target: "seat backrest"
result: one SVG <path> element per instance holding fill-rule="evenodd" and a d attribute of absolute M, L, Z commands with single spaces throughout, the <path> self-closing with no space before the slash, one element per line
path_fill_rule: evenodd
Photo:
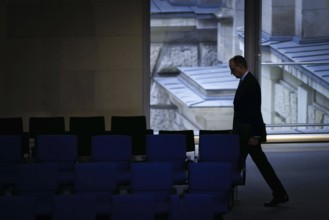
<path fill-rule="evenodd" d="M 182 211 L 184 219 L 193 220 L 200 220 L 198 219 L 207 220 L 212 220 L 214 215 L 213 208 L 213 197 L 209 195 L 199 194 L 188 195 L 188 194 L 184 196 L 183 201 L 183 209 Z"/>
<path fill-rule="evenodd" d="M 0 118 L 0 135 L 21 135 L 22 140 L 21 145 L 22 150 L 21 151 L 22 155 L 24 154 L 28 154 L 30 153 L 29 144 L 29 136 L 28 132 L 24 132 L 23 129 L 23 121 L 22 117 L 12 117 L 10 118 Z"/>
<path fill-rule="evenodd" d="M 229 134 L 233 131 L 228 129 L 226 130 L 208 130 L 202 129 L 200 130 L 199 131 L 199 135 L 202 136 L 200 135 L 215 134 Z"/>
<path fill-rule="evenodd" d="M 21 154 L 22 148 L 22 144 L 21 143 L 22 139 L 21 135 L 0 135 L 0 163 L 5 162 L 12 162 L 17 163 L 21 161 L 22 157 L 22 152 Z"/>
<path fill-rule="evenodd" d="M 112 198 L 112 212 L 111 219 L 114 220 L 129 220 L 133 219 L 152 220 L 155 218 L 154 201 L 154 196 L 147 194 L 130 194 L 128 195 L 114 195 Z"/>
<path fill-rule="evenodd" d="M 29 136 L 34 139 L 36 135 L 49 134 L 64 134 L 65 132 L 65 120 L 63 116 L 60 116 L 56 117 L 30 117 L 29 120 Z"/>
<path fill-rule="evenodd" d="M 16 169 L 16 165 L 23 161 L 24 159 L 22 154 L 21 135 L 0 135 L 0 191 L 4 188 L 12 187 L 15 183 Z"/>
<path fill-rule="evenodd" d="M 111 134 L 113 134 L 128 135 L 132 137 L 132 154 L 136 156 L 140 155 L 144 155 L 147 153 L 146 152 L 145 148 L 146 142 L 145 138 L 147 134 L 152 133 L 153 135 L 153 131 L 149 129 L 147 129 L 146 117 L 141 115 L 142 116 L 112 116 L 111 119 Z"/>
<path fill-rule="evenodd" d="M 155 200 L 155 214 L 168 214 L 170 209 L 170 197 L 173 193 L 173 186 L 174 180 L 172 168 L 171 164 L 164 162 L 154 163 L 156 162 L 136 162 L 132 164 L 131 190 L 132 194 L 146 194 L 153 195 Z"/>
<path fill-rule="evenodd" d="M 228 162 L 201 162 L 197 163 L 189 163 L 189 173 L 188 177 L 189 179 L 188 194 L 207 194 L 212 196 L 214 204 L 213 206 L 214 210 L 214 214 L 223 214 L 229 212 L 230 196 L 233 189 L 233 183 L 231 173 L 231 164 Z"/>
<path fill-rule="evenodd" d="M 145 162 L 138 162 L 132 164 L 132 171 L 131 188 L 133 192 L 152 192 L 161 191 L 165 193 L 171 192 L 173 185 L 173 176 L 171 164 L 167 163 Z"/>
<path fill-rule="evenodd" d="M 116 190 L 117 186 L 117 171 L 116 164 L 109 162 L 88 162 L 86 163 L 79 163 L 75 165 L 75 176 L 74 185 L 76 193 L 84 193 L 88 192 L 92 193 L 101 192 L 105 192 L 111 194 Z"/>
<path fill-rule="evenodd" d="M 121 135 L 96 135 L 92 137 L 92 147 L 91 152 L 92 160 L 95 161 L 130 161 L 132 154 L 132 141 L 130 136 L 126 135 L 127 136 Z"/>
<path fill-rule="evenodd" d="M 23 131 L 23 121 L 22 117 L 13 117 L 9 118 L 0 118 L 0 134 L 15 134 L 22 133 Z"/>
<path fill-rule="evenodd" d="M 211 134 L 207 135 L 201 135 L 199 139 L 199 161 L 239 161 L 240 155 L 240 142 L 239 137 L 238 135 L 230 134 Z"/>
<path fill-rule="evenodd" d="M 34 211 L 35 202 L 34 198 L 30 196 L 0 196 L 0 219 L 3 220 L 34 220 L 35 218 L 35 209 Z"/>
<path fill-rule="evenodd" d="M 76 195 L 72 194 L 72 195 L 67 194 L 67 195 L 61 194 L 63 195 L 57 195 L 53 196 L 53 208 L 51 220 L 56 220 L 96 220 L 96 210 L 95 206 L 96 200 L 95 196 L 91 195 Z"/>
<path fill-rule="evenodd" d="M 231 164 L 224 162 L 202 162 L 198 163 L 189 163 L 189 176 L 188 174 L 189 181 L 189 192 L 197 193 L 204 192 L 228 191 L 231 189 L 232 182 L 231 177 Z"/>
<path fill-rule="evenodd" d="M 145 131 L 147 128 L 146 117 L 141 115 L 142 116 L 112 116 L 111 119 L 111 131 Z"/>
<path fill-rule="evenodd" d="M 34 194 L 44 193 L 50 195 L 54 194 L 58 188 L 58 171 L 57 166 L 53 164 L 33 163 L 27 163 L 23 164 L 18 164 L 16 167 L 16 178 L 15 189 L 17 193 L 22 195 L 29 194 L 36 195 Z"/>
<path fill-rule="evenodd" d="M 70 117 L 69 126 L 69 128 L 70 132 L 75 133 L 87 133 L 91 134 L 98 133 L 104 133 L 105 131 L 105 120 L 104 116 L 85 116 L 83 117 Z"/>
<path fill-rule="evenodd" d="M 186 139 L 186 152 L 195 151 L 195 146 L 194 131 L 192 130 L 159 130 L 159 134 L 180 134 L 185 135 Z"/>
<path fill-rule="evenodd" d="M 146 152 L 147 160 L 151 162 L 170 162 L 173 166 L 173 170 L 184 170 L 185 168 L 186 151 L 185 149 L 186 143 L 186 139 L 184 135 L 178 134 L 164 134 L 160 135 L 147 135 Z"/>
<path fill-rule="evenodd" d="M 213 200 L 213 196 L 208 194 L 190 194 L 186 193 L 182 198 L 180 198 L 176 196 L 171 196 L 171 208 L 170 212 L 169 219 L 174 220 L 213 220 L 214 218 L 214 213 L 213 208 L 214 204 Z"/>
<path fill-rule="evenodd" d="M 105 133 L 105 120 L 104 116 L 94 116 L 86 117 L 88 116 L 84 117 L 70 117 L 69 128 L 70 133 L 78 136 L 78 155 L 81 156 L 90 156 L 91 152 L 91 137 L 96 134 L 101 134 Z"/>
<path fill-rule="evenodd" d="M 75 135 L 66 135 L 62 134 L 64 135 L 40 135 L 36 136 L 36 156 L 38 161 L 43 162 L 58 161 L 56 162 L 64 161 L 76 162 L 78 156 L 77 151 L 77 136 Z"/>

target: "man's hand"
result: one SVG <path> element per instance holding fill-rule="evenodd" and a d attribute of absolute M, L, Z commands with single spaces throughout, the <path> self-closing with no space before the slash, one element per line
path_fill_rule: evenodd
<path fill-rule="evenodd" d="M 248 145 L 255 146 L 260 144 L 260 142 L 259 138 L 255 137 L 251 137 L 248 142 Z"/>

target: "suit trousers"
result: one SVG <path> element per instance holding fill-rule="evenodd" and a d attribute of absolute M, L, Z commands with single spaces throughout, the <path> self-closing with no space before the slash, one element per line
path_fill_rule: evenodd
<path fill-rule="evenodd" d="M 268 160 L 260 145 L 253 145 L 255 146 L 248 145 L 244 145 L 242 151 L 241 150 L 242 156 L 241 160 L 242 159 L 245 163 L 246 158 L 249 154 L 260 172 L 264 179 L 267 183 L 270 188 L 271 188 L 273 197 L 279 197 L 285 195 L 286 195 L 286 191 L 283 186 L 280 180 L 276 174 L 272 166 Z"/>

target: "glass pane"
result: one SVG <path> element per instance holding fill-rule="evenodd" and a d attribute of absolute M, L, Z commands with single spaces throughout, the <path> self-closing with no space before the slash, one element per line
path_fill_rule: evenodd
<path fill-rule="evenodd" d="M 151 0 L 151 65 L 151 82 L 150 127 L 155 130 L 177 130 L 190 129 L 194 130 L 205 129 L 217 129 L 226 130 L 232 128 L 233 108 L 233 97 L 239 81 L 231 75 L 227 63 L 232 56 L 243 53 L 243 46 L 240 39 L 244 31 L 244 0 L 235 1 L 219 0 Z"/>
<path fill-rule="evenodd" d="M 329 25 L 327 17 L 329 10 L 329 6 L 326 1 L 318 0 L 309 1 L 305 0 L 287 0 L 283 1 L 271 0 L 264 0 L 262 7 L 262 53 L 261 78 L 262 94 L 263 98 L 262 103 L 262 110 L 264 119 L 267 124 L 267 129 L 273 133 L 315 133 L 328 132 L 329 124 Z"/>

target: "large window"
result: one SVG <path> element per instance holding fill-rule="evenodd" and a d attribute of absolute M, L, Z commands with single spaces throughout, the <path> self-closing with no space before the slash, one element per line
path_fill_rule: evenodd
<path fill-rule="evenodd" d="M 282 131 L 292 133 L 317 133 L 328 132 L 329 116 L 329 80 L 328 76 L 329 64 L 329 23 L 327 20 L 327 14 L 329 11 L 329 6 L 328 2 L 319 0 L 310 1 L 300 0 L 289 0 L 285 1 L 265 0 L 262 5 L 262 29 L 261 66 L 260 77 L 262 84 L 263 97 L 262 110 L 264 118 L 268 125 L 268 130 L 274 132 L 278 132 Z"/>
<path fill-rule="evenodd" d="M 261 82 L 262 90 L 262 112 L 269 132 L 278 133 L 325 133 L 329 127 L 329 23 L 326 18 L 329 10 L 329 4 L 325 1 L 289 0 L 285 1 L 265 0 L 261 1 L 261 5 L 255 1 L 249 2 L 244 8 L 244 0 L 233 1 L 215 0 L 204 1 L 198 0 L 151 0 L 151 39 L 150 125 L 154 130 L 169 129 L 230 129 L 232 125 L 233 109 L 233 98 L 238 81 L 231 75 L 227 65 L 228 59 L 237 54 L 245 55 L 254 73 Z"/>

